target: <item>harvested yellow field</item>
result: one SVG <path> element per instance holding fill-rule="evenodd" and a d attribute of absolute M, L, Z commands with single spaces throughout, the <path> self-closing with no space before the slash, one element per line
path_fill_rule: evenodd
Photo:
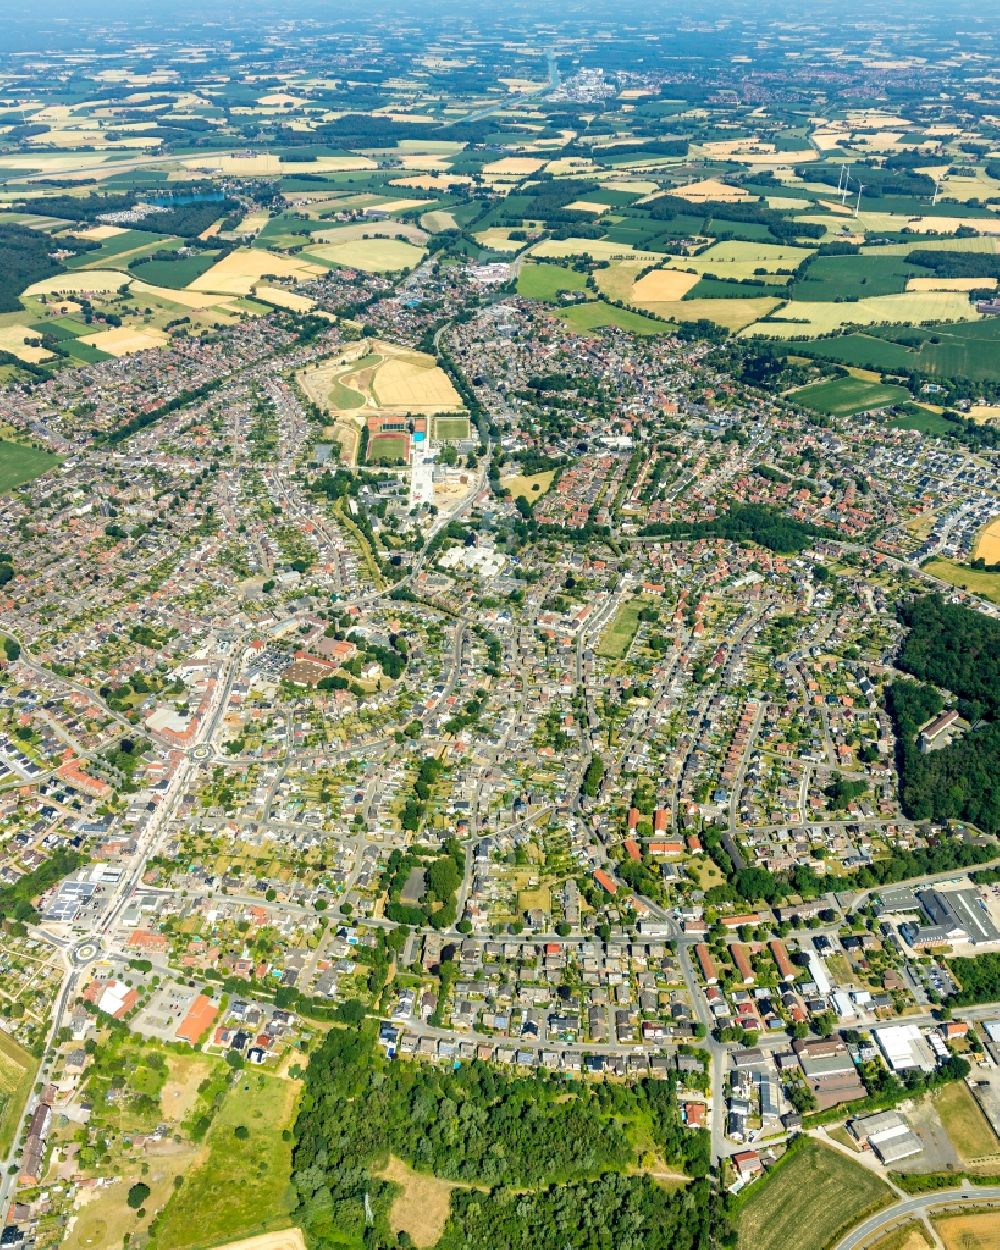
<path fill-rule="evenodd" d="M 1000 406 L 990 405 L 974 405 L 964 414 L 975 421 L 989 424 L 1000 422 Z"/>
<path fill-rule="evenodd" d="M 558 258 L 570 256 L 589 255 L 595 260 L 653 262 L 662 260 L 662 254 L 658 253 L 638 251 L 630 245 L 618 243 L 608 240 L 593 240 L 574 237 L 562 240 L 546 239 L 531 248 L 531 256 L 538 258 Z"/>
<path fill-rule="evenodd" d="M 0 327 L 0 349 L 27 363 L 36 364 L 51 357 L 51 353 L 37 345 L 40 337 L 38 332 L 22 326 L 13 325 Z"/>
<path fill-rule="evenodd" d="M 509 229 L 494 227 L 477 232 L 473 236 L 480 245 L 495 251 L 515 252 L 524 245 L 524 240 L 511 240 Z"/>
<path fill-rule="evenodd" d="M 995 290 L 997 285 L 997 278 L 959 278 L 955 279 L 939 278 L 910 278 L 907 283 L 906 291 L 968 291 L 988 289 Z"/>
<path fill-rule="evenodd" d="M 401 167 L 406 170 L 427 171 L 444 171 L 448 169 L 448 163 L 445 157 L 439 154 L 428 153 L 424 154 L 416 153 L 407 153 L 399 157 Z"/>
<path fill-rule="evenodd" d="M 404 357 L 390 358 L 376 370 L 372 392 L 379 404 L 388 407 L 400 407 L 414 411 L 421 410 L 442 411 L 462 408 L 462 402 L 448 377 L 431 357 L 414 353 Z"/>
<path fill-rule="evenodd" d="M 675 189 L 672 194 L 695 203 L 710 200 L 720 202 L 732 202 L 748 198 L 748 192 L 743 188 L 730 185 L 716 179 L 706 179 Z"/>
<path fill-rule="evenodd" d="M 164 288 L 133 279 L 130 283 L 130 290 L 133 296 L 137 298 L 141 295 L 157 300 L 197 310 L 227 306 L 227 301 L 233 297 L 215 293 L 183 289 Z"/>
<path fill-rule="evenodd" d="M 53 275 L 33 284 L 23 292 L 23 296 L 87 293 L 103 293 L 116 290 L 130 280 L 119 271 L 94 269 Z"/>
<path fill-rule="evenodd" d="M 384 200 L 378 205 L 385 213 L 401 213 L 409 209 L 422 206 L 427 202 L 423 199 L 403 198 Z"/>
<path fill-rule="evenodd" d="M 390 185 L 433 191 L 438 190 L 446 191 L 452 187 L 472 185 L 472 179 L 465 175 L 449 173 L 426 173 L 390 180 Z"/>
<path fill-rule="evenodd" d="M 651 311 L 674 320 L 683 321 L 694 321 L 706 319 L 735 333 L 767 315 L 780 305 L 780 300 L 768 297 L 758 297 L 751 299 L 693 299 L 674 304 L 667 303 L 649 306 Z"/>
<path fill-rule="evenodd" d="M 342 243 L 366 238 L 383 237 L 401 238 L 418 245 L 426 242 L 428 237 L 425 231 L 410 223 L 390 221 L 380 221 L 376 223 L 361 223 L 337 226 L 324 230 L 314 231 L 311 236 L 312 242 L 327 243 Z"/>
<path fill-rule="evenodd" d="M 529 79 L 513 78 L 500 78 L 499 82 L 505 86 L 510 93 L 517 94 L 528 94 L 541 91 L 547 85 L 543 82 L 535 82 Z"/>
<path fill-rule="evenodd" d="M 77 237 L 94 241 L 102 241 L 126 232 L 124 228 L 108 225 L 97 225 L 72 232 Z"/>
<path fill-rule="evenodd" d="M 315 301 L 309 297 L 282 288 L 264 285 L 259 285 L 253 289 L 253 297 L 260 300 L 295 312 L 304 313 L 310 311 L 315 305 Z"/>
<path fill-rule="evenodd" d="M 1000 1250 L 1000 1213 L 994 1210 L 975 1213 L 935 1218 L 932 1222 L 946 1250 Z"/>
<path fill-rule="evenodd" d="M 214 1250 L 306 1250 L 305 1241 L 301 1230 L 293 1227 L 279 1232 L 269 1233 L 228 1243 L 223 1246 L 214 1247 Z"/>
<path fill-rule="evenodd" d="M 424 249 L 401 239 L 389 238 L 360 238 L 337 243 L 320 244 L 309 248 L 307 255 L 328 261 L 335 264 L 368 272 L 392 272 L 415 267 L 424 257 Z"/>
<path fill-rule="evenodd" d="M 511 157 L 503 158 L 483 166 L 483 174 L 487 177 L 524 177 L 535 173 L 543 167 L 545 163 L 543 159 L 528 157 Z"/>
<path fill-rule="evenodd" d="M 849 324 L 866 325 L 882 322 L 897 324 L 917 324 L 927 321 L 960 321 L 977 320 L 979 316 L 965 294 L 959 292 L 929 291 L 872 297 L 854 302 L 827 302 L 789 301 L 780 312 L 781 321 L 769 322 L 755 327 L 755 331 L 776 338 L 785 338 L 796 335 L 819 335 L 833 331 Z"/>
<path fill-rule="evenodd" d="M 587 212 L 597 215 L 610 211 L 613 205 L 583 201 L 574 201 L 566 206 L 569 210 Z"/>
<path fill-rule="evenodd" d="M 996 517 L 979 534 L 974 552 L 975 556 L 983 559 L 988 564 L 1000 563 L 1000 517 Z"/>
<path fill-rule="evenodd" d="M 300 259 L 278 255 L 264 250 L 237 249 L 224 257 L 210 269 L 189 284 L 188 290 L 217 293 L 227 295 L 248 295 L 256 283 L 269 276 L 304 279 L 324 273 L 323 267 Z"/>
<path fill-rule="evenodd" d="M 110 355 L 118 357 L 162 346 L 169 341 L 167 336 L 157 329 L 150 327 L 138 328 L 124 326 L 81 337 L 80 341 L 96 348 Z"/>
<path fill-rule="evenodd" d="M 422 1173 L 416 1172 L 396 1156 L 390 1156 L 389 1163 L 380 1176 L 402 1187 L 394 1201 L 389 1216 L 390 1226 L 393 1232 L 407 1232 L 418 1250 L 435 1245 L 440 1240 L 449 1214 L 452 1189 L 466 1187 Z"/>
<path fill-rule="evenodd" d="M 680 301 L 700 280 L 700 275 L 669 269 L 654 269 L 634 284 L 630 296 L 631 302 L 641 304 Z"/>
<path fill-rule="evenodd" d="M 432 233 L 436 233 L 447 230 L 459 229 L 459 225 L 452 213 L 446 210 L 433 210 L 423 214 L 420 219 L 421 225 L 424 229 Z"/>
<path fill-rule="evenodd" d="M 252 234 L 256 235 L 267 223 L 269 219 L 269 214 L 265 211 L 248 213 L 236 228 L 236 233 L 241 234 Z"/>

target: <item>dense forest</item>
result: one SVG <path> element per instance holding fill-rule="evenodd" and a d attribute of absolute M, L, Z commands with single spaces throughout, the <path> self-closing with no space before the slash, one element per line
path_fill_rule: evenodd
<path fill-rule="evenodd" d="M 456 1201 L 441 1246 L 525 1247 L 606 1246 L 613 1230 L 615 1246 L 707 1247 L 707 1199 L 704 1180 L 677 1194 L 667 1194 L 644 1178 L 622 1176 L 637 1158 L 631 1131 L 638 1120 L 650 1128 L 657 1153 L 702 1178 L 708 1171 L 707 1134 L 681 1127 L 672 1081 L 643 1081 L 635 1086 L 589 1085 L 543 1074 L 527 1078 L 475 1061 L 454 1069 L 383 1059 L 370 1025 L 358 1030 L 332 1029 L 310 1060 L 295 1135 L 293 1179 L 298 1198 L 296 1217 L 317 1247 L 345 1243 L 387 1248 L 401 1244 L 388 1230 L 387 1217 L 395 1189 L 376 1175 L 392 1153 L 420 1171 L 483 1187 Z M 373 1217 L 366 1228 L 366 1195 Z"/>
<path fill-rule="evenodd" d="M 936 593 L 909 602 L 901 608 L 900 617 L 909 628 L 897 664 L 920 681 L 897 680 L 889 687 L 887 704 L 895 725 L 902 808 L 911 819 L 964 820 L 987 832 L 1000 833 L 1000 782 L 997 775 L 1000 746 L 1000 623 L 977 612 L 947 603 Z M 921 749 L 918 730 L 944 708 L 940 687 L 957 697 L 959 713 L 969 722 L 969 729 L 944 747 L 926 752 Z"/>
<path fill-rule="evenodd" d="M 947 603 L 940 594 L 929 594 L 911 601 L 902 607 L 899 615 L 909 631 L 899 656 L 898 667 L 920 680 L 948 690 L 957 696 L 961 714 L 972 721 L 985 717 L 995 721 L 1000 715 L 1000 622 L 973 610 Z"/>
<path fill-rule="evenodd" d="M 49 255 L 55 246 L 46 234 L 3 221 L 0 225 L 0 246 L 4 259 L 0 272 L 0 313 L 21 310 L 20 293 L 33 283 L 58 272 L 60 267 Z"/>
<path fill-rule="evenodd" d="M 640 532 L 643 537 L 664 537 L 670 539 L 726 538 L 731 540 L 754 542 L 777 553 L 793 553 L 805 549 L 817 538 L 833 539 L 837 536 L 834 531 L 794 520 L 771 506 L 752 504 L 733 507 L 729 512 L 710 521 L 693 521 L 655 522 L 644 527 Z"/>

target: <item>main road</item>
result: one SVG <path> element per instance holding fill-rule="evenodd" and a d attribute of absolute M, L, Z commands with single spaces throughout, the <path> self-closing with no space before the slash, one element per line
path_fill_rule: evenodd
<path fill-rule="evenodd" d="M 912 1220 L 923 1221 L 931 1211 L 939 1208 L 964 1209 L 1000 1204 L 1000 1186 L 987 1186 L 979 1187 L 967 1186 L 949 1190 L 939 1190 L 924 1194 L 902 1199 L 868 1219 L 839 1241 L 833 1250 L 860 1250 L 890 1230 L 892 1226 Z"/>

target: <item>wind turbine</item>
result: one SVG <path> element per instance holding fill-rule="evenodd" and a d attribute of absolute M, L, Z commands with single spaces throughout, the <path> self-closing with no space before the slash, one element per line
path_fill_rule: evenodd
<path fill-rule="evenodd" d="M 847 164 L 845 171 L 845 176 L 843 186 L 841 189 L 841 201 L 842 205 L 846 203 L 846 199 L 849 192 L 850 174 L 850 166 Z"/>
<path fill-rule="evenodd" d="M 932 201 L 932 205 L 936 205 L 938 202 L 942 177 L 942 175 L 937 175 L 935 178 L 935 189 Z"/>
<path fill-rule="evenodd" d="M 865 184 L 859 183 L 858 188 L 857 201 L 854 214 L 855 218 L 857 218 L 859 214 L 862 193 L 864 189 Z"/>

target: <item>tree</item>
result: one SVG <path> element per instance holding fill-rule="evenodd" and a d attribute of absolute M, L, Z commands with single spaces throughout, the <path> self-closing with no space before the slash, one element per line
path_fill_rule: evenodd
<path fill-rule="evenodd" d="M 127 1196 L 127 1203 L 130 1208 L 137 1211 L 141 1208 L 151 1192 L 149 1186 L 142 1182 L 137 1182 L 130 1187 Z"/>

